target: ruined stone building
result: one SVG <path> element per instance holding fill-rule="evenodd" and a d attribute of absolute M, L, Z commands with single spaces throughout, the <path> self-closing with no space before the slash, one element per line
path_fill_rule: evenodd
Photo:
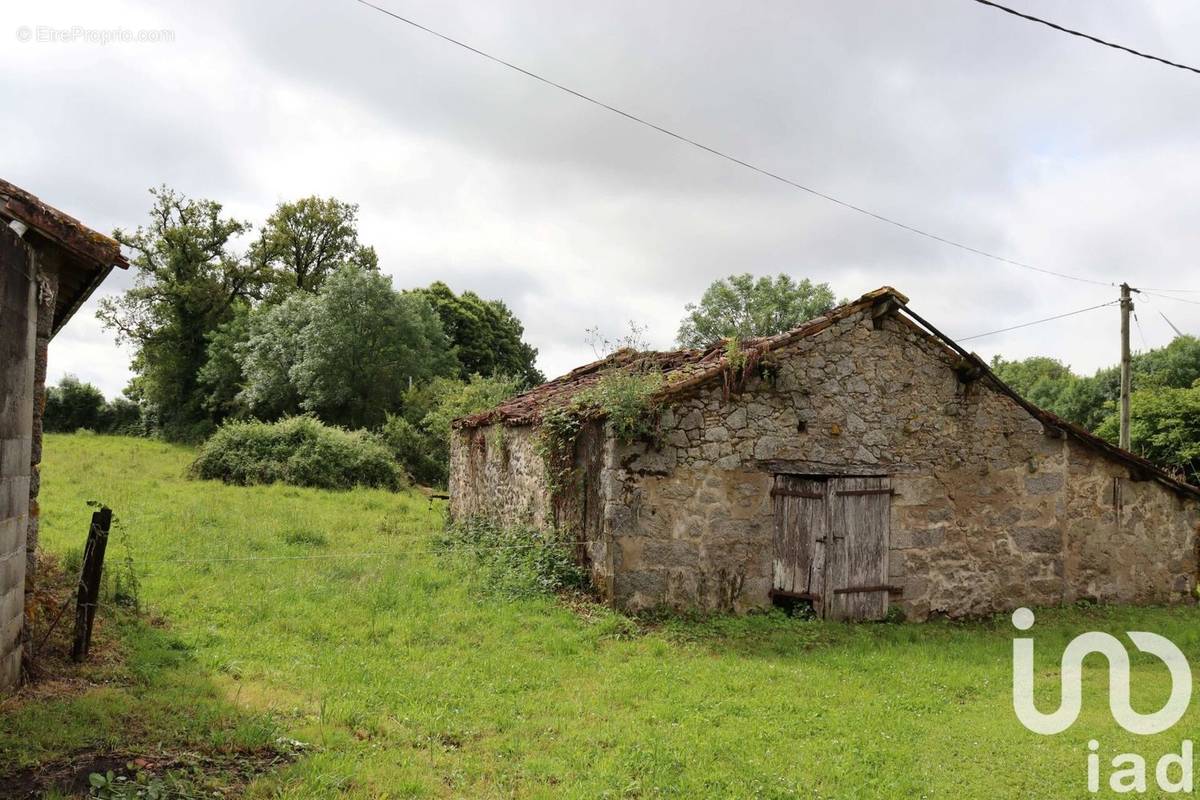
<path fill-rule="evenodd" d="M 456 519 L 481 514 L 503 523 L 553 527 L 577 548 L 599 594 L 622 609 L 661 607 L 737 610 L 807 602 L 826 619 L 875 619 L 896 607 L 915 621 L 934 615 L 963 616 L 1087 599 L 1126 603 L 1165 603 L 1191 598 L 1197 575 L 1198 488 L 1029 403 L 1000 381 L 979 358 L 965 351 L 909 309 L 907 297 L 885 287 L 780 335 L 697 350 L 656 353 L 618 352 L 456 424 L 451 449 L 451 513 Z M 614 375 L 662 375 L 647 404 L 653 423 L 637 437 L 619 437 L 602 409 L 578 400 Z M 549 422 L 560 440 L 563 419 L 577 420 L 561 470 L 547 456 Z"/>
<path fill-rule="evenodd" d="M 15 686 L 20 677 L 26 596 L 35 576 L 38 521 L 39 466 L 41 459 L 41 415 L 44 408 L 47 344 L 115 266 L 128 267 L 116 241 L 90 229 L 17 187 L 0 179 L 0 409 L 0 692 Z"/>

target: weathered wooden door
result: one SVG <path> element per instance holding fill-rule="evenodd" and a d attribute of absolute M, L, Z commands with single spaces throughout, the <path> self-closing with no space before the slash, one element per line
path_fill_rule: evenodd
<path fill-rule="evenodd" d="M 830 516 L 830 550 L 827 560 L 827 584 L 830 588 L 824 615 L 830 619 L 862 620 L 881 619 L 886 615 L 888 604 L 888 547 L 890 528 L 890 481 L 885 477 L 844 477 L 831 480 L 828 485 Z"/>
<path fill-rule="evenodd" d="M 890 527 L 890 483 L 886 477 L 803 477 L 777 474 L 773 490 L 775 517 L 773 570 L 773 590 L 776 595 L 809 600 L 817 614 L 828 619 L 863 620 L 885 617 L 888 603 L 887 562 Z"/>
<path fill-rule="evenodd" d="M 826 482 L 821 479 L 813 479 L 777 474 L 773 491 L 774 517 L 773 593 L 786 597 L 810 601 L 815 611 L 820 615 L 825 579 L 825 545 L 827 538 L 828 512 L 826 504 Z"/>

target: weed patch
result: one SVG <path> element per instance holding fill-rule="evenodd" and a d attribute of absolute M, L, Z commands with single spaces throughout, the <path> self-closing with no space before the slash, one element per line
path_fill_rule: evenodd
<path fill-rule="evenodd" d="M 293 528 L 284 532 L 282 537 L 285 543 L 292 545 L 311 547 L 325 547 L 328 543 L 328 538 L 322 532 L 306 528 Z"/>
<path fill-rule="evenodd" d="M 459 555 L 478 571 L 480 582 L 491 590 L 510 598 L 583 589 L 587 584 L 586 572 L 576 563 L 573 544 L 563 540 L 555 530 L 546 531 L 529 526 L 503 526 L 482 518 L 470 518 L 447 526 L 438 543 L 442 551 Z"/>
<path fill-rule="evenodd" d="M 594 384 L 575 395 L 567 404 L 547 410 L 542 416 L 535 445 L 536 451 L 546 467 L 550 495 L 558 494 L 570 483 L 573 476 L 576 441 L 587 419 L 602 418 L 621 442 L 629 442 L 656 435 L 655 396 L 664 384 L 664 376 L 658 372 L 632 372 L 617 370 L 604 375 Z"/>
<path fill-rule="evenodd" d="M 0 798 L 42 798 L 55 795 L 86 796 L 100 800 L 195 800 L 239 794 L 250 782 L 293 761 L 307 749 L 306 744 L 280 737 L 269 746 L 228 751 L 175 750 L 155 748 L 144 753 L 120 753 L 83 750 L 64 758 L 14 771 L 0 779 Z"/>

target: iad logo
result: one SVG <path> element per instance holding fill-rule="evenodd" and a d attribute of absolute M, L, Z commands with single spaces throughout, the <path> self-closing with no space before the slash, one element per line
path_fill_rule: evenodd
<path fill-rule="evenodd" d="M 1061 699 L 1059 709 L 1049 714 L 1040 713 L 1034 705 L 1033 638 L 1015 638 L 1013 645 L 1013 705 L 1018 718 L 1029 730 L 1045 735 L 1061 733 L 1072 725 L 1080 714 L 1083 659 L 1089 654 L 1098 653 L 1106 656 L 1109 666 L 1109 705 L 1114 720 L 1128 732 L 1145 735 L 1159 733 L 1173 726 L 1187 710 L 1192 692 L 1192 677 L 1186 657 L 1171 641 L 1159 635 L 1147 632 L 1126 632 L 1138 650 L 1155 655 L 1167 665 L 1172 681 L 1172 690 L 1166 705 L 1152 714 L 1140 714 L 1130 707 L 1130 671 L 1128 654 L 1123 644 L 1111 634 L 1093 631 L 1082 634 L 1071 641 L 1063 653 L 1061 665 Z M 1012 614 L 1012 622 L 1018 630 L 1027 631 L 1034 625 L 1035 617 L 1031 610 L 1021 607 Z"/>
<path fill-rule="evenodd" d="M 1041 713 L 1034 705 L 1033 638 L 1015 638 L 1013 645 L 1013 707 L 1018 718 L 1026 728 L 1039 734 L 1052 735 L 1064 731 L 1076 721 L 1081 709 L 1083 659 L 1090 654 L 1099 653 L 1107 659 L 1109 676 L 1109 707 L 1114 720 L 1124 729 L 1134 734 L 1147 735 L 1163 732 L 1179 722 L 1189 706 L 1192 690 L 1192 675 L 1185 656 L 1171 641 L 1159 635 L 1146 632 L 1126 632 L 1138 651 L 1153 655 L 1166 663 L 1172 682 L 1171 693 L 1165 705 L 1154 713 L 1141 714 L 1130 706 L 1130 672 L 1128 651 L 1118 638 L 1104 632 L 1087 632 L 1069 642 L 1062 656 L 1060 705 L 1053 713 Z M 1167 753 L 1158 760 L 1153 774 L 1159 788 L 1168 793 L 1191 792 L 1193 787 L 1193 742 L 1184 739 L 1179 754 Z M 1137 753 L 1121 753 L 1113 757 L 1109 786 L 1118 793 L 1147 791 L 1147 760 Z M 1087 787 L 1091 793 L 1099 792 L 1101 773 L 1098 740 L 1088 742 Z M 1035 622 L 1033 611 L 1021 607 L 1012 614 L 1013 625 L 1020 631 L 1029 631 Z"/>

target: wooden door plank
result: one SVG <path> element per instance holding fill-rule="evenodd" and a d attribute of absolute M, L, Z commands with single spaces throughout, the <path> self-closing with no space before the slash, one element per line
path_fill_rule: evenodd
<path fill-rule="evenodd" d="M 812 597 L 823 592 L 823 541 L 826 537 L 826 512 L 825 485 L 824 481 L 777 474 L 773 491 L 774 517 L 773 590 L 787 596 L 798 597 Z"/>
<path fill-rule="evenodd" d="M 843 477 L 831 480 L 831 545 L 830 556 L 834 562 L 829 571 L 830 618 L 858 620 L 879 619 L 886 615 L 888 600 L 887 591 L 838 591 L 860 587 L 886 586 L 888 574 L 888 544 L 890 536 L 890 483 L 887 477 Z"/>

